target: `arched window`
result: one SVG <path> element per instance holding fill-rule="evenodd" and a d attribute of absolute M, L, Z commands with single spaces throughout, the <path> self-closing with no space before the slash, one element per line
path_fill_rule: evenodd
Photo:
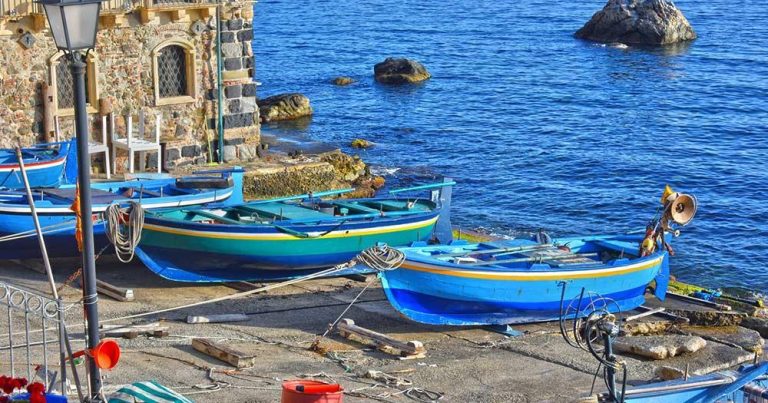
<path fill-rule="evenodd" d="M 195 73 L 195 53 L 192 44 L 181 40 L 171 40 L 160 44 L 152 51 L 154 74 L 154 90 L 156 105 L 174 104 L 194 101 L 196 80 Z"/>
<path fill-rule="evenodd" d="M 70 65 L 70 59 L 62 53 L 58 53 L 49 59 L 50 71 L 50 82 L 54 92 L 54 103 L 57 115 L 61 116 L 74 115 L 74 88 Z M 86 63 L 85 79 L 86 85 L 86 103 L 88 108 L 91 112 L 95 110 L 95 102 L 98 98 L 97 76 L 96 63 L 96 57 L 93 53 L 89 53 Z"/>

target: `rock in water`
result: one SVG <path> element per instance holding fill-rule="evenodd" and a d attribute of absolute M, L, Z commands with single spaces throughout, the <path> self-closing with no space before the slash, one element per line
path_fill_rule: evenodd
<path fill-rule="evenodd" d="M 342 76 L 338 77 L 337 77 L 332 80 L 333 84 L 340 86 L 345 86 L 354 83 L 354 79 L 350 77 Z"/>
<path fill-rule="evenodd" d="M 595 13 L 589 22 L 574 34 L 578 38 L 605 43 L 619 43 L 641 45 L 664 45 L 696 39 L 696 34 L 688 21 L 679 9 L 669 0 L 609 0 L 602 10 Z"/>
<path fill-rule="evenodd" d="M 296 93 L 290 93 L 286 94 L 281 94 L 262 99 L 258 101 L 259 111 L 262 122 L 289 120 L 312 115 L 313 111 L 308 98 L 302 94 Z"/>
<path fill-rule="evenodd" d="M 374 72 L 375 78 L 378 82 L 388 84 L 403 84 L 420 82 L 429 79 L 431 75 L 422 64 L 414 60 L 402 58 L 392 58 L 390 57 L 379 63 L 374 66 Z"/>

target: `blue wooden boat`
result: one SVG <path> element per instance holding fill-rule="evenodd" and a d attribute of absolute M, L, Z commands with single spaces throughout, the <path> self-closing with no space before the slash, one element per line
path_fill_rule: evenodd
<path fill-rule="evenodd" d="M 184 208 L 146 213 L 140 246 L 135 253 L 153 272 L 169 280 L 187 282 L 267 281 L 299 277 L 349 261 L 363 250 L 379 243 L 398 246 L 431 239 L 438 219 L 447 202 L 438 195 L 425 198 L 395 197 L 389 198 L 347 199 L 324 201 L 318 198 L 350 191 L 346 190 L 253 202 L 221 208 L 188 209 Z M 444 187 L 444 183 L 432 187 Z M 428 185 L 416 189 L 428 189 Z"/>
<path fill-rule="evenodd" d="M 668 281 L 668 252 L 662 249 L 643 257 L 637 256 L 643 235 L 618 235 L 559 238 L 543 245 L 531 239 L 520 239 L 474 244 L 459 241 L 448 245 L 429 246 L 423 245 L 400 249 L 405 253 L 406 260 L 399 269 L 379 273 L 387 297 L 394 308 L 407 317 L 418 322 L 437 325 L 489 325 L 524 323 L 558 320 L 562 303 L 577 298 L 583 289 L 592 290 L 614 300 L 620 310 L 631 310 L 643 303 L 646 288 L 651 281 L 657 280 L 656 294 L 663 299 Z"/>
<path fill-rule="evenodd" d="M 22 158 L 25 165 L 30 186 L 34 188 L 41 187 L 56 187 L 68 183 L 74 183 L 73 179 L 76 177 L 76 145 L 75 140 L 64 142 L 40 144 L 33 147 L 22 149 Z M 11 149 L 0 149 L 0 188 L 7 189 L 23 189 L 24 185 L 21 175 L 19 163 L 15 150 Z"/>
<path fill-rule="evenodd" d="M 155 179 L 92 183 L 92 197 L 94 220 L 94 239 L 96 251 L 100 251 L 109 244 L 105 234 L 104 213 L 108 206 L 115 203 L 122 204 L 132 201 L 139 202 L 144 209 L 150 210 L 160 208 L 194 206 L 209 203 L 242 203 L 242 170 L 207 171 L 214 176 L 205 175 L 176 178 Z M 75 197 L 76 189 L 74 185 L 65 185 L 58 188 L 35 189 L 33 193 L 37 212 L 47 245 L 48 254 L 52 257 L 67 257 L 79 255 L 74 236 L 75 228 L 75 213 L 70 209 Z M 0 259 L 39 258 L 40 252 L 25 191 L 2 191 L 0 195 Z"/>

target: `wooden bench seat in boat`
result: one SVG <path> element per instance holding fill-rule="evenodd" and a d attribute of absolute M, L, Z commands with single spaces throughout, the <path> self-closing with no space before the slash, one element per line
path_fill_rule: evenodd
<path fill-rule="evenodd" d="M 91 199 L 93 204 L 108 204 L 116 200 L 122 200 L 126 198 L 125 196 L 99 189 L 95 189 L 91 188 Z M 69 188 L 42 189 L 43 194 L 45 195 L 54 197 L 69 201 L 74 201 L 76 189 L 73 187 Z"/>
<path fill-rule="evenodd" d="M 259 204 L 255 203 L 250 205 L 237 206 L 237 210 L 256 213 L 262 216 L 285 220 L 293 220 L 316 219 L 321 220 L 328 219 L 331 215 L 306 207 L 300 205 L 281 203 L 269 203 Z"/>
<path fill-rule="evenodd" d="M 639 244 L 635 242 L 631 242 L 615 240 L 596 240 L 591 242 L 602 248 L 613 251 L 623 253 L 624 255 L 635 256 L 639 253 Z"/>
<path fill-rule="evenodd" d="M 356 203 L 349 202 L 338 200 L 330 202 L 335 205 L 343 208 L 347 208 L 350 212 L 354 212 L 372 214 L 377 214 L 381 211 Z"/>
<path fill-rule="evenodd" d="M 378 208 L 377 211 L 381 210 L 382 211 L 406 211 L 410 209 L 405 201 L 399 202 L 401 201 L 366 201 L 365 203 L 376 208 Z"/>

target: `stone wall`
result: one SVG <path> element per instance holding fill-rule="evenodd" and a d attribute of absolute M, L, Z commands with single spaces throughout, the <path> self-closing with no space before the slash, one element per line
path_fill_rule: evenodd
<path fill-rule="evenodd" d="M 94 118 L 93 136 L 100 140 L 99 100 L 110 106 L 116 117 L 115 131 L 122 136 L 126 129 L 125 115 L 135 115 L 142 109 L 147 117 L 147 133 L 155 127 L 154 116 L 161 113 L 161 141 L 164 145 L 164 168 L 171 170 L 184 165 L 206 163 L 210 158 L 217 159 L 215 141 L 218 137 L 216 126 L 217 109 L 216 102 L 217 77 L 215 17 L 192 13 L 179 20 L 160 13 L 149 19 L 134 10 L 126 13 L 117 24 L 99 29 L 94 52 L 97 81 L 97 100 L 92 100 L 91 114 Z M 0 32 L 0 127 L 0 147 L 10 147 L 20 142 L 26 146 L 44 140 L 44 86 L 51 81 L 50 60 L 57 52 L 47 28 L 36 33 L 29 17 L 16 21 L 2 21 Z M 256 86 L 253 82 L 253 61 L 250 45 L 252 34 L 250 3 L 226 9 L 224 13 L 222 40 L 225 97 L 224 112 L 225 139 L 258 145 L 260 136 L 258 112 L 255 101 Z M 180 41 L 190 45 L 194 55 L 194 96 L 183 102 L 156 106 L 152 50 L 168 41 Z M 73 133 L 73 118 L 61 117 L 61 134 Z M 118 157 L 118 172 L 127 165 L 126 156 Z M 30 47 L 20 39 L 31 35 L 34 43 Z M 156 164 L 156 158 L 150 158 L 150 165 Z M 208 144 L 213 146 L 213 153 L 209 153 Z"/>

